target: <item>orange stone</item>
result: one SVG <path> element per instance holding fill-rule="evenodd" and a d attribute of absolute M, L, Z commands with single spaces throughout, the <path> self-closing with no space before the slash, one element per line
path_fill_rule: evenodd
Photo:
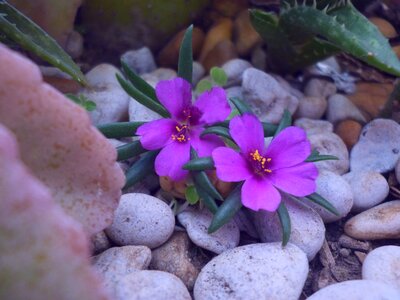
<path fill-rule="evenodd" d="M 397 34 L 396 30 L 391 23 L 384 19 L 376 17 L 372 17 L 368 19 L 371 22 L 375 25 L 386 38 L 392 38 L 397 36 Z"/>
<path fill-rule="evenodd" d="M 208 54 L 202 62 L 203 65 L 207 72 L 208 71 L 213 67 L 216 66 L 221 66 L 226 62 L 230 60 L 238 57 L 238 55 L 235 47 L 232 41 L 228 40 L 224 40 L 220 42 L 208 53 Z"/>
<path fill-rule="evenodd" d="M 249 54 L 256 46 L 262 43 L 262 40 L 259 34 L 255 30 L 251 24 L 248 10 L 247 9 L 240 12 L 240 13 L 237 17 L 234 22 L 234 42 L 239 55 L 245 56 Z"/>
<path fill-rule="evenodd" d="M 335 133 L 342 139 L 349 150 L 351 149 L 358 140 L 362 129 L 362 125 L 358 122 L 353 120 L 344 120 L 340 122 L 339 122 L 336 127 L 335 129 Z"/>

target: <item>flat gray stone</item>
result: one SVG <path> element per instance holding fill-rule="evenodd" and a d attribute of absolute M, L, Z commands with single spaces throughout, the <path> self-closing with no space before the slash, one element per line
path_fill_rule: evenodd
<path fill-rule="evenodd" d="M 315 120 L 307 118 L 300 118 L 296 120 L 295 119 L 294 125 L 304 129 L 306 132 L 307 136 L 314 134 L 330 132 L 331 134 L 333 131 L 333 124 L 327 121 L 323 120 Z"/>
<path fill-rule="evenodd" d="M 334 124 L 338 123 L 340 121 L 350 119 L 358 121 L 362 123 L 366 122 L 365 118 L 361 112 L 346 96 L 339 94 L 334 94 L 328 98 L 327 116 L 327 120 Z"/>
<path fill-rule="evenodd" d="M 313 96 L 305 96 L 301 98 L 300 98 L 298 107 L 296 113 L 296 117 L 301 118 L 320 119 L 324 114 L 327 108 L 328 104 L 325 98 L 324 98 L 320 96 L 319 97 Z"/>
<path fill-rule="evenodd" d="M 154 57 L 151 51 L 148 47 L 142 47 L 142 48 L 135 50 L 130 50 L 126 52 L 121 56 L 121 60 L 122 60 L 132 69 L 137 73 L 140 74 L 148 73 L 154 71 L 156 68 Z"/>
<path fill-rule="evenodd" d="M 235 58 L 237 59 L 234 59 L 230 60 L 222 65 L 222 68 L 225 72 L 228 78 L 226 85 L 227 86 L 241 85 L 242 84 L 242 80 L 243 74 L 245 70 L 252 67 L 252 66 L 248 61 L 241 59 Z"/>
<path fill-rule="evenodd" d="M 332 95 L 336 93 L 337 89 L 335 84 L 331 81 L 318 78 L 313 78 L 307 82 L 304 89 L 304 94 L 307 96 L 327 98 Z"/>

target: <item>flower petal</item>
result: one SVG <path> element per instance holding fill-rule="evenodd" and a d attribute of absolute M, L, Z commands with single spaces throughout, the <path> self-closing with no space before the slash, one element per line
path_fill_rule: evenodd
<path fill-rule="evenodd" d="M 314 163 L 302 163 L 291 167 L 274 170 L 269 174 L 268 179 L 271 180 L 272 184 L 283 191 L 293 195 L 302 197 L 311 194 L 315 192 L 316 188 L 316 180 L 318 176 L 318 170 Z"/>
<path fill-rule="evenodd" d="M 198 153 L 199 157 L 210 156 L 212 152 L 215 148 L 224 146 L 223 142 L 218 136 L 214 135 L 207 135 L 203 137 L 200 137 L 200 133 L 202 132 L 203 128 L 197 128 L 191 130 L 190 138 L 191 144 L 196 151 Z"/>
<path fill-rule="evenodd" d="M 156 173 L 160 176 L 166 176 L 170 177 L 173 181 L 179 181 L 183 179 L 188 175 L 188 171 L 182 169 L 182 166 L 189 161 L 190 155 L 190 143 L 185 143 L 173 142 L 163 148 L 156 158 L 155 163 L 155 167 Z"/>
<path fill-rule="evenodd" d="M 137 129 L 136 134 L 140 136 L 140 141 L 143 147 L 148 150 L 154 150 L 159 149 L 172 142 L 171 136 L 174 131 L 174 129 L 177 124 L 177 122 L 171 119 L 162 119 L 154 121 L 142 125 Z"/>
<path fill-rule="evenodd" d="M 231 109 L 228 103 L 226 94 L 225 90 L 219 87 L 213 87 L 210 91 L 206 91 L 200 95 L 194 105 L 196 107 L 201 111 L 202 115 L 199 121 L 201 125 L 202 124 L 211 124 L 223 121 L 230 115 Z"/>
<path fill-rule="evenodd" d="M 261 123 L 256 116 L 250 114 L 246 114 L 242 116 L 237 116 L 232 119 L 229 126 L 230 133 L 232 137 L 239 147 L 244 154 L 247 155 L 251 152 L 257 150 L 260 152 L 264 152 L 264 133 L 263 128 Z"/>
<path fill-rule="evenodd" d="M 180 120 L 184 117 L 182 114 L 183 110 L 190 106 L 191 106 L 191 85 L 185 80 L 178 77 L 171 80 L 167 80 L 161 81 L 157 84 L 156 89 L 156 93 L 157 97 L 175 119 Z"/>
<path fill-rule="evenodd" d="M 248 179 L 253 176 L 252 172 L 248 165 L 247 161 L 237 152 L 230 148 L 224 147 L 219 147 L 212 152 L 212 157 L 215 164 L 217 177 L 222 180 L 228 182 L 237 182 Z"/>
<path fill-rule="evenodd" d="M 292 126 L 288 127 L 278 134 L 272 141 L 265 152 L 265 156 L 271 158 L 270 168 L 273 170 L 277 169 L 290 167 L 298 164 L 304 161 L 311 153 L 311 146 L 303 129 L 296 127 Z"/>
<path fill-rule="evenodd" d="M 242 201 L 243 205 L 255 211 L 257 211 L 261 209 L 269 211 L 276 211 L 279 205 L 281 200 L 281 196 L 278 190 L 274 187 L 270 181 L 255 176 L 249 179 L 247 179 L 243 185 L 241 192 Z"/>

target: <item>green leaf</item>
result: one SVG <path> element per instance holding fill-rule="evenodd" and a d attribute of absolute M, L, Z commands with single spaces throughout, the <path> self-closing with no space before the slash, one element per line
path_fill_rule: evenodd
<path fill-rule="evenodd" d="M 153 100 L 158 103 L 160 103 L 157 97 L 156 96 L 155 89 L 144 80 L 137 74 L 121 59 L 121 63 L 123 71 L 125 74 L 127 79 L 131 82 L 134 87 L 147 96 Z"/>
<path fill-rule="evenodd" d="M 214 169 L 214 162 L 212 158 L 213 157 L 203 157 L 199 158 L 196 158 L 192 159 L 183 166 L 183 169 L 193 171 L 199 171 L 210 170 Z"/>
<path fill-rule="evenodd" d="M 117 122 L 115 123 L 110 123 L 98 125 L 97 128 L 105 137 L 110 138 L 119 138 L 135 136 L 136 129 L 147 122 Z"/>
<path fill-rule="evenodd" d="M 310 155 L 305 161 L 306 162 L 314 162 L 328 160 L 337 160 L 339 159 L 335 156 L 331 155 L 320 155 L 318 151 L 314 149 Z"/>
<path fill-rule="evenodd" d="M 116 148 L 118 156 L 117 157 L 117 161 L 119 161 L 129 159 L 141 154 L 147 151 L 147 150 L 143 148 L 140 142 L 141 141 L 135 141 L 118 147 Z"/>
<path fill-rule="evenodd" d="M 170 117 L 170 115 L 168 111 L 159 103 L 143 93 L 135 87 L 129 82 L 123 78 L 118 74 L 116 74 L 117 79 L 121 86 L 125 91 L 126 93 L 132 97 L 137 101 L 148 108 L 159 114 L 163 117 L 166 118 Z"/>
<path fill-rule="evenodd" d="M 291 222 L 289 214 L 287 209 L 283 202 L 281 202 L 279 206 L 277 211 L 282 230 L 282 246 L 286 246 L 290 238 L 291 230 Z"/>
<path fill-rule="evenodd" d="M 268 123 L 264 122 L 262 122 L 263 127 L 264 131 L 264 136 L 268 137 L 270 136 L 274 136 L 276 131 L 277 131 L 278 127 L 278 125 Z"/>
<path fill-rule="evenodd" d="M 179 53 L 178 70 L 178 76 L 184 79 L 190 83 L 192 83 L 193 56 L 192 51 L 192 37 L 193 25 L 190 25 L 186 31 L 183 38 Z"/>
<path fill-rule="evenodd" d="M 215 83 L 216 85 L 221 86 L 221 87 L 226 85 L 228 79 L 227 75 L 223 69 L 219 67 L 212 67 L 210 71 L 210 74 L 212 79 Z"/>
<path fill-rule="evenodd" d="M 231 97 L 233 98 L 229 98 L 229 99 L 237 109 L 241 115 L 245 114 L 246 113 L 254 114 L 248 104 L 244 102 L 244 101 L 237 97 Z"/>
<path fill-rule="evenodd" d="M 316 193 L 314 193 L 312 194 L 305 197 L 305 198 L 319 205 L 327 210 L 332 213 L 338 216 L 340 215 L 336 208 L 327 200 L 320 195 Z"/>
<path fill-rule="evenodd" d="M 92 111 L 96 109 L 96 103 L 90 100 L 84 95 L 82 94 L 76 95 L 68 93 L 64 95 L 74 102 L 84 108 L 88 111 Z"/>
<path fill-rule="evenodd" d="M 59 46 L 55 40 L 51 37 L 37 25 L 7 2 L 1 0 L 0 5 L 0 31 L 23 48 L 33 53 L 45 61 L 53 65 L 71 76 L 75 80 L 81 84 L 87 85 L 86 79 L 80 69 L 66 52 Z"/>
<path fill-rule="evenodd" d="M 196 86 L 196 93 L 200 94 L 206 91 L 208 91 L 212 89 L 212 84 L 209 80 L 205 79 L 203 79 L 199 81 Z"/>
<path fill-rule="evenodd" d="M 233 141 L 233 140 L 229 132 L 229 129 L 225 128 L 227 127 L 217 126 L 212 126 L 207 128 L 199 135 L 202 137 L 205 135 L 212 134 L 226 138 Z"/>
<path fill-rule="evenodd" d="M 208 233 L 212 233 L 216 231 L 224 225 L 228 223 L 240 209 L 242 207 L 241 196 L 241 185 L 238 185 L 230 194 L 226 199 L 221 205 L 215 213 L 208 229 Z"/>
<path fill-rule="evenodd" d="M 196 189 L 200 197 L 200 198 L 207 209 L 214 214 L 217 211 L 218 207 L 217 202 L 216 204 L 215 199 L 206 192 L 199 186 L 195 184 Z"/>
<path fill-rule="evenodd" d="M 188 202 L 188 203 L 192 205 L 196 204 L 199 200 L 199 196 L 195 187 L 196 186 L 190 185 L 192 186 L 188 186 L 185 191 L 185 198 Z"/>
<path fill-rule="evenodd" d="M 83 106 L 86 110 L 90 112 L 95 110 L 97 106 L 96 103 L 90 100 L 86 100 L 83 104 Z"/>
<path fill-rule="evenodd" d="M 275 137 L 284 129 L 290 126 L 292 122 L 292 118 L 290 113 L 286 108 L 283 115 L 283 116 L 279 124 L 277 129 L 276 130 L 274 136 Z"/>
<path fill-rule="evenodd" d="M 134 163 L 128 170 L 126 174 L 126 181 L 125 185 L 122 189 L 126 189 L 140 181 L 150 174 L 154 171 L 154 160 L 159 152 L 158 150 L 156 151 L 151 151 L 146 153 L 141 156 L 139 160 Z"/>

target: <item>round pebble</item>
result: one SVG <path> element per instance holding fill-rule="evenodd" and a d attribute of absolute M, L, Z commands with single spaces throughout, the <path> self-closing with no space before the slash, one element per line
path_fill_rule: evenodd
<path fill-rule="evenodd" d="M 362 129 L 362 125 L 358 122 L 353 120 L 345 120 L 336 124 L 335 131 L 335 132 L 343 141 L 349 150 L 350 149 L 357 143 Z"/>
<path fill-rule="evenodd" d="M 110 248 L 111 246 L 111 244 L 104 231 L 101 231 L 96 234 L 92 235 L 90 239 L 92 253 L 97 254 L 102 252 Z"/>
<path fill-rule="evenodd" d="M 121 56 L 121 60 L 125 62 L 128 66 L 138 74 L 142 74 L 151 72 L 155 70 L 156 68 L 154 57 L 151 51 L 148 47 L 143 47 L 136 50 L 130 50 L 126 52 Z"/>
<path fill-rule="evenodd" d="M 334 124 L 342 120 L 351 119 L 364 123 L 367 121 L 359 109 L 345 96 L 340 94 L 334 94 L 328 98 L 327 116 L 327 120 Z"/>
<path fill-rule="evenodd" d="M 327 103 L 326 99 L 322 97 L 309 96 L 305 96 L 301 98 L 300 99 L 298 107 L 298 108 L 296 112 L 296 117 L 301 118 L 320 119 L 324 114 L 328 104 Z"/>
<path fill-rule="evenodd" d="M 381 282 L 391 285 L 399 290 L 400 290 L 400 246 L 382 246 L 371 251 L 366 257 L 363 263 L 362 268 L 362 278 Z"/>
<path fill-rule="evenodd" d="M 116 244 L 123 245 L 144 245 L 153 248 L 157 247 L 166 242 L 173 232 L 175 224 L 174 214 L 168 205 L 162 201 L 152 196 L 138 193 L 132 193 L 130 194 L 125 194 L 121 197 L 119 205 L 115 213 L 113 223 L 106 229 L 106 233 Z"/>
<path fill-rule="evenodd" d="M 219 254 L 229 249 L 231 249 L 237 246 L 239 242 L 240 234 L 238 227 L 233 220 L 223 226 L 214 233 L 210 234 L 207 231 L 213 217 L 213 215 L 206 209 L 201 210 L 189 208 L 178 215 L 179 222 L 185 227 L 192 242 L 198 246 L 213 252 Z"/>
<path fill-rule="evenodd" d="M 366 171 L 364 172 L 360 171 L 358 172 L 351 172 L 343 175 L 343 177 L 350 185 L 351 189 L 353 193 L 353 201 L 354 199 L 352 210 L 354 212 L 361 212 L 370 208 L 380 203 L 388 196 L 389 192 L 389 187 L 388 183 L 385 178 L 379 173 L 371 171 Z"/>
<path fill-rule="evenodd" d="M 222 67 L 222 68 L 225 72 L 228 78 L 226 86 L 228 86 L 241 85 L 242 81 L 243 72 L 247 69 L 252 67 L 252 66 L 248 61 L 241 59 L 232 59 L 225 63 Z"/>
<path fill-rule="evenodd" d="M 296 120 L 295 119 L 294 125 L 304 129 L 306 132 L 307 136 L 314 134 L 330 132 L 331 134 L 333 131 L 333 124 L 325 120 L 317 120 L 306 118 L 300 118 Z"/>
<path fill-rule="evenodd" d="M 264 243 L 245 245 L 225 252 L 211 260 L 201 271 L 195 284 L 194 291 L 194 298 L 197 300 L 228 299 L 275 299 L 296 300 L 299 298 L 309 270 L 307 258 L 303 251 L 296 246 L 289 243 L 284 248 L 280 242 L 278 243 Z"/>
<path fill-rule="evenodd" d="M 337 89 L 335 84 L 331 81 L 326 80 L 318 78 L 312 78 L 312 79 L 308 81 L 304 89 L 304 93 L 306 96 L 326 98 L 336 93 Z"/>

